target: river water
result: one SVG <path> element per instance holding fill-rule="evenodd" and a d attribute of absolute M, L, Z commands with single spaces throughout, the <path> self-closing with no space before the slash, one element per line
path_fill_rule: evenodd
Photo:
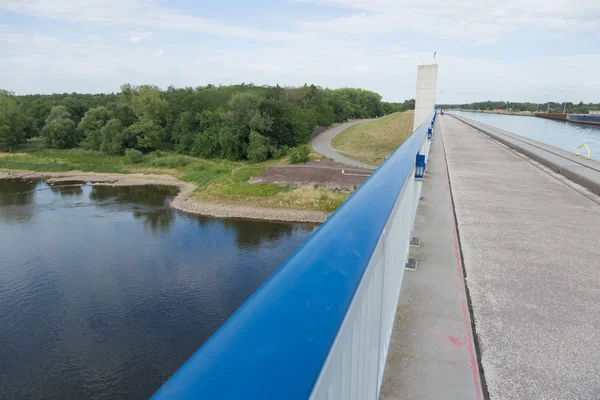
<path fill-rule="evenodd" d="M 314 229 L 312 225 L 207 218 L 188 215 L 166 207 L 176 191 L 167 187 L 48 186 L 44 181 L 18 180 L 0 180 L 0 399 L 147 399 L 309 236 Z"/>
<path fill-rule="evenodd" d="M 451 113 L 496 127 L 550 145 L 575 153 L 578 147 L 582 144 L 587 144 L 591 151 L 591 159 L 600 160 L 600 127 L 576 124 L 566 122 L 550 120 L 536 117 L 505 115 L 489 113 L 480 113 L 452 111 Z M 583 154 L 587 155 L 587 151 L 582 149 Z"/>

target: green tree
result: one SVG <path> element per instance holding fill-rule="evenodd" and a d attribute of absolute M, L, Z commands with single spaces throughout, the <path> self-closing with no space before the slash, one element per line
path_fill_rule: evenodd
<path fill-rule="evenodd" d="M 49 115 L 46 117 L 45 122 L 47 124 L 52 121 L 58 119 L 64 119 L 62 118 L 70 119 L 71 115 L 69 111 L 66 106 L 60 105 L 59 106 L 55 106 L 51 108 Z"/>
<path fill-rule="evenodd" d="M 252 162 L 262 162 L 268 159 L 270 147 L 269 139 L 262 135 L 254 131 L 252 131 L 249 136 L 249 143 L 247 151 L 248 159 Z"/>
<path fill-rule="evenodd" d="M 134 111 L 138 119 L 144 119 L 153 121 L 159 123 L 165 120 L 168 111 L 169 105 L 167 101 L 161 97 L 161 93 L 158 88 L 151 86 L 143 86 L 136 89 L 131 97 L 131 103 Z"/>
<path fill-rule="evenodd" d="M 220 126 L 214 126 L 203 130 L 201 133 L 195 136 L 190 150 L 190 154 L 196 156 L 206 158 L 212 158 L 221 157 L 223 152 L 219 139 L 220 131 Z"/>
<path fill-rule="evenodd" d="M 66 107 L 75 123 L 78 124 L 86 113 L 88 109 L 87 102 L 79 95 L 76 94 L 65 97 L 60 104 Z"/>
<path fill-rule="evenodd" d="M 140 118 L 138 121 L 128 127 L 125 135 L 126 139 L 125 142 L 129 145 L 126 147 L 132 147 L 144 152 L 148 152 L 156 149 L 162 134 L 162 128 L 158 122 L 147 118 Z"/>
<path fill-rule="evenodd" d="M 25 141 L 26 139 L 25 130 L 27 125 L 27 121 L 21 110 L 14 99 L 4 95 L 0 95 L 0 151 L 6 151 L 11 152 L 14 146 Z"/>
<path fill-rule="evenodd" d="M 178 152 L 188 154 L 194 142 L 194 137 L 199 133 L 200 123 L 195 114 L 189 111 L 182 112 L 172 128 L 171 137 L 176 144 Z"/>
<path fill-rule="evenodd" d="M 100 130 L 99 135 L 101 139 L 101 142 L 99 150 L 109 154 L 122 154 L 127 147 L 131 147 L 127 140 L 124 126 L 119 119 L 113 118 L 108 121 Z"/>
<path fill-rule="evenodd" d="M 222 114 L 222 118 L 225 124 L 220 130 L 219 135 L 219 141 L 225 157 L 234 160 L 238 160 L 245 157 L 249 139 L 250 132 L 255 131 L 259 133 L 267 133 L 271 128 L 273 120 L 270 116 L 260 111 L 260 105 L 263 99 L 260 95 L 252 92 L 242 92 L 234 95 L 228 103 L 228 110 Z"/>
<path fill-rule="evenodd" d="M 75 147 L 79 144 L 83 136 L 72 119 L 69 110 L 64 106 L 60 105 L 52 108 L 49 115 L 46 119 L 46 123 L 41 133 L 45 143 L 48 147 L 63 149 Z"/>
<path fill-rule="evenodd" d="M 81 132 L 77 128 L 74 121 L 68 118 L 57 118 L 47 123 L 42 130 L 42 136 L 46 145 L 50 147 L 62 149 L 72 148 L 78 145 L 82 138 Z"/>
<path fill-rule="evenodd" d="M 101 130 L 111 118 L 110 112 L 104 106 L 101 106 L 90 109 L 86 113 L 77 126 L 82 132 L 85 138 L 83 142 L 83 146 L 91 149 L 98 150 L 100 149 L 102 142 Z"/>
<path fill-rule="evenodd" d="M 26 138 L 31 138 L 39 136 L 40 130 L 35 120 L 31 117 L 27 117 L 26 119 L 26 123 L 25 132 Z"/>

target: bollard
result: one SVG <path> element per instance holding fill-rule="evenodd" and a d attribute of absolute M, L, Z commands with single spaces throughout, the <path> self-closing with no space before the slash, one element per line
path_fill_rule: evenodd
<path fill-rule="evenodd" d="M 418 154 L 416 155 L 416 159 L 415 178 L 418 179 L 423 179 L 426 167 L 425 155 L 423 154 Z"/>

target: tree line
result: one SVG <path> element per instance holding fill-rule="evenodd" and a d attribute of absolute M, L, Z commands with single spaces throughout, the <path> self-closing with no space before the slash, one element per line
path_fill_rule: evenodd
<path fill-rule="evenodd" d="M 499 101 L 485 101 L 483 102 L 479 102 L 460 104 L 441 104 L 436 107 L 444 109 L 456 108 L 478 110 L 493 110 L 495 109 L 510 110 L 518 112 L 524 111 L 531 112 L 546 112 L 546 111 L 562 113 L 563 112 L 564 102 L 549 102 L 541 103 L 521 102 Z M 592 110 L 600 110 L 600 103 L 588 103 L 580 102 L 578 103 L 566 102 L 566 113 L 578 113 L 585 114 Z"/>
<path fill-rule="evenodd" d="M 290 149 L 307 144 L 314 126 L 326 126 L 352 119 L 376 117 L 414 107 L 414 100 L 401 103 L 383 103 L 380 95 L 371 91 L 352 88 L 330 90 L 312 85 L 305 85 L 301 87 L 261 86 L 246 84 L 227 86 L 202 86 L 195 88 L 179 88 L 169 87 L 166 91 L 150 85 L 136 86 L 123 84 L 120 93 L 106 94 L 64 94 L 16 96 L 10 92 L 0 91 L 0 150 L 7 151 L 29 138 L 40 136 L 47 147 L 63 149 L 78 147 L 117 155 L 124 154 L 128 148 L 145 153 L 154 151 L 164 143 L 170 143 L 179 153 L 206 158 L 222 158 L 237 160 L 263 161 L 271 157 L 279 157 Z"/>

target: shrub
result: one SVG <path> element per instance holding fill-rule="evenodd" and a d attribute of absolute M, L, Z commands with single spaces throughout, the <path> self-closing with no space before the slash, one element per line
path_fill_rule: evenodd
<path fill-rule="evenodd" d="M 290 161 L 294 164 L 302 162 L 306 162 L 309 160 L 309 156 L 310 150 L 308 146 L 309 145 L 303 145 L 298 147 L 290 149 Z"/>
<path fill-rule="evenodd" d="M 248 159 L 252 162 L 256 163 L 265 161 L 269 155 L 269 139 L 263 136 L 256 132 L 252 131 L 249 136 L 249 145 L 247 151 Z"/>
<path fill-rule="evenodd" d="M 171 155 L 165 157 L 153 158 L 150 162 L 152 166 L 156 167 L 165 168 L 177 168 L 186 166 L 191 162 L 187 157 L 179 155 Z"/>
<path fill-rule="evenodd" d="M 128 163 L 139 163 L 141 162 L 143 158 L 143 154 L 141 151 L 134 149 L 126 149 L 125 152 L 125 157 Z"/>
<path fill-rule="evenodd" d="M 271 155 L 272 158 L 277 159 L 278 159 L 285 156 L 289 154 L 290 150 L 290 149 L 287 145 L 283 145 L 283 146 L 279 148 L 272 146 L 270 146 L 269 151 Z"/>
<path fill-rule="evenodd" d="M 169 156 L 169 153 L 159 150 L 157 150 L 150 153 L 148 154 L 153 158 L 161 158 Z"/>
<path fill-rule="evenodd" d="M 46 145 L 47 146 L 52 148 L 65 149 L 76 147 L 82 139 L 82 135 L 80 130 L 78 130 L 73 120 L 66 118 L 59 118 L 50 121 L 45 125 L 41 132 L 43 138 Z"/>

